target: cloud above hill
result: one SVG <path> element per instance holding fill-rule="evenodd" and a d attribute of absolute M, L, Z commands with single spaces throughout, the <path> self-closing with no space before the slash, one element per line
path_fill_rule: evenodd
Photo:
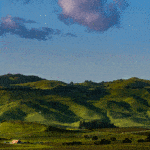
<path fill-rule="evenodd" d="M 2 17 L 1 20 L 0 29 L 1 33 L 0 31 L 0 36 L 6 35 L 6 33 L 9 33 L 17 35 L 22 38 L 34 39 L 41 40 L 47 40 L 47 38 L 51 38 L 51 35 L 54 34 L 60 34 L 60 30 L 56 30 L 56 31 L 51 28 L 45 27 L 40 28 L 42 29 L 31 28 L 30 30 L 25 27 L 25 23 L 36 23 L 35 21 L 31 20 L 26 20 L 22 18 L 17 17 L 13 17 L 10 15 L 5 16 L 7 17 Z"/>
<path fill-rule="evenodd" d="M 128 3 L 124 0 L 115 0 L 111 3 L 105 3 L 108 1 L 104 0 L 58 0 L 58 4 L 62 9 L 62 13 L 57 17 L 66 24 L 69 25 L 75 23 L 77 23 L 81 25 L 86 26 L 89 30 L 98 31 L 102 32 L 108 30 L 110 27 L 121 24 L 120 23 L 120 17 L 122 12 L 128 7 Z"/>
<path fill-rule="evenodd" d="M 61 33 L 62 32 L 58 29 L 54 29 L 46 27 L 36 28 L 27 29 L 25 26 L 25 23 L 36 23 L 35 21 L 31 20 L 26 20 L 22 18 L 18 17 L 13 17 L 10 15 L 5 16 L 7 17 L 3 17 L 1 18 L 0 31 L 0 36 L 3 36 L 9 33 L 17 35 L 22 38 L 32 39 L 36 39 L 40 41 L 42 40 L 45 41 L 52 38 L 52 35 L 60 35 Z M 69 36 L 76 37 L 76 35 L 70 33 L 66 33 L 65 36 Z M 63 33 L 62 36 L 64 36 Z"/>

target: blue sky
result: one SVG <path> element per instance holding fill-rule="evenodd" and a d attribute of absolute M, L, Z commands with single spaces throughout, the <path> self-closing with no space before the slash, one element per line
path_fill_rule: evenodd
<path fill-rule="evenodd" d="M 150 37 L 149 39 L 150 31 L 150 2 L 147 0 L 143 1 L 141 0 L 107 0 L 48 0 L 1 0 L 0 4 L 0 65 L 1 63 L 0 75 L 11 73 L 15 74 L 19 73 L 27 75 L 36 75 L 49 80 L 56 80 L 63 81 L 67 83 L 72 82 L 83 82 L 86 80 L 90 80 L 96 82 L 117 80 L 118 79 L 127 79 L 131 77 L 136 77 L 146 79 L 150 79 L 149 67 L 150 65 Z"/>

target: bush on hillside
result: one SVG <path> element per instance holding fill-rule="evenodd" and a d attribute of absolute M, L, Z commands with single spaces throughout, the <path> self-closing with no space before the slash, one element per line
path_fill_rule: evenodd
<path fill-rule="evenodd" d="M 145 140 L 143 139 L 140 139 L 136 142 L 140 143 L 138 142 L 145 142 Z"/>
<path fill-rule="evenodd" d="M 84 137 L 85 139 L 89 139 L 91 137 L 88 135 L 84 135 Z"/>
<path fill-rule="evenodd" d="M 111 137 L 110 140 L 112 141 L 116 141 L 116 138 L 115 137 Z"/>
<path fill-rule="evenodd" d="M 128 138 L 126 138 L 121 142 L 126 143 L 131 143 L 133 141 Z"/>
<path fill-rule="evenodd" d="M 146 137 L 145 141 L 150 142 L 150 134 L 148 134 L 147 139 Z"/>
<path fill-rule="evenodd" d="M 74 141 L 72 142 L 65 142 L 61 144 L 63 145 L 82 145 L 82 142 L 78 142 Z"/>
<path fill-rule="evenodd" d="M 93 140 L 98 140 L 98 137 L 97 136 L 93 136 L 92 139 Z"/>
<path fill-rule="evenodd" d="M 94 144 L 96 145 L 109 144 L 112 142 L 110 140 L 102 139 L 100 140 L 102 141 L 95 141 Z"/>

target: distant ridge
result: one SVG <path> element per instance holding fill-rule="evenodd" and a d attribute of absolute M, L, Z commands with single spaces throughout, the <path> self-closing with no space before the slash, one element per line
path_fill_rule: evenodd
<path fill-rule="evenodd" d="M 37 76 L 32 76 L 34 75 L 27 76 L 20 74 L 7 74 L 5 75 L 0 76 L 0 85 L 4 87 L 7 87 L 11 85 L 9 84 L 17 84 L 30 82 L 34 82 L 43 80 L 45 80 Z"/>
<path fill-rule="evenodd" d="M 5 120 L 8 121 L 19 120 L 27 122 L 35 122 L 47 125 L 58 126 L 68 128 L 79 128 L 82 120 L 88 123 L 89 128 L 100 127 L 96 122 L 101 122 L 106 124 L 111 124 L 118 127 L 150 127 L 150 81 L 133 77 L 129 79 L 121 79 L 108 82 L 103 82 L 97 83 L 87 80 L 82 83 L 74 83 L 72 82 L 68 84 L 61 81 L 49 80 L 43 79 L 37 76 L 27 76 L 20 74 L 8 74 L 0 76 L 0 120 L 1 122 Z"/>

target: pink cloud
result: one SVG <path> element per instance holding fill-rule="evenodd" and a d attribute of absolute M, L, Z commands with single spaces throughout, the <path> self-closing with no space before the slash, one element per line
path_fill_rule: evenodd
<path fill-rule="evenodd" d="M 12 15 L 6 15 L 8 16 L 4 17 L 1 18 L 3 27 L 6 28 L 11 28 L 12 29 L 18 27 L 14 21 L 13 20 L 11 16 Z"/>
<path fill-rule="evenodd" d="M 32 39 L 43 40 L 45 41 L 52 38 L 52 35 L 58 35 L 62 32 L 58 29 L 54 30 L 51 28 L 46 27 L 42 27 L 42 29 L 40 28 L 31 28 L 30 30 L 26 28 L 25 23 L 37 23 L 33 20 L 27 20 L 23 18 L 17 17 L 13 17 L 10 15 L 5 16 L 7 17 L 3 17 L 1 18 L 0 31 L 0 36 L 4 36 L 8 33 L 12 34 L 13 35 L 17 35 L 22 38 Z M 68 36 L 67 34 L 66 36 Z"/>
<path fill-rule="evenodd" d="M 62 12 L 59 16 L 59 19 L 62 21 L 66 22 L 67 19 L 72 19 L 74 23 L 76 23 L 75 22 L 85 26 L 92 30 L 100 31 L 104 31 L 115 25 L 119 24 L 120 17 L 120 13 L 118 9 L 116 8 L 120 8 L 127 7 L 126 2 L 125 4 L 124 0 L 114 0 L 114 2 L 112 3 L 107 4 L 105 1 L 101 0 L 58 0 L 58 3 L 61 8 L 62 8 Z"/>

